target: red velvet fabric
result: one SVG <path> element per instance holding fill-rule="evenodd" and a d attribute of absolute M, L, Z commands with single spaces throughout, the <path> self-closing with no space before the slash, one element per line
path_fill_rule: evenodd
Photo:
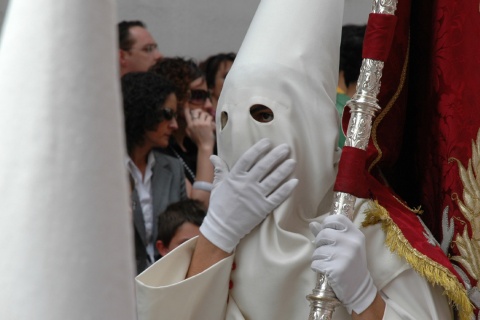
<path fill-rule="evenodd" d="M 368 198 L 370 194 L 368 190 L 369 188 L 365 175 L 366 151 L 356 148 L 345 146 L 342 150 L 342 156 L 339 164 L 339 168 L 334 189 L 336 191 L 348 193 L 360 198 Z"/>
<path fill-rule="evenodd" d="M 442 240 L 445 236 L 445 222 L 453 224 L 454 236 L 448 254 L 455 259 L 453 263 L 467 275 L 475 294 L 480 295 L 478 280 L 480 276 L 480 268 L 472 268 L 467 261 L 458 261 L 459 257 L 464 259 L 475 254 L 474 263 L 478 265 L 480 254 L 480 217 L 477 207 L 471 203 L 478 202 L 480 195 L 478 191 L 480 179 L 476 169 L 471 171 L 472 176 L 461 176 L 461 167 L 467 169 L 470 161 L 474 167 L 479 167 L 478 150 L 472 143 L 477 143 L 477 134 L 480 128 L 480 13 L 479 0 L 439 0 L 432 3 L 418 4 L 418 16 L 414 24 L 418 30 L 415 39 L 417 63 L 421 71 L 411 82 L 416 91 L 409 101 L 411 122 L 415 124 L 408 150 L 403 151 L 412 155 L 417 159 L 411 166 L 415 172 L 416 179 L 412 182 L 418 185 L 417 194 L 412 196 L 408 192 L 404 192 L 406 196 L 416 200 L 425 209 L 424 220 L 437 238 Z M 459 237 L 464 237 L 464 232 L 472 241 L 473 246 L 463 251 L 458 247 Z M 468 219 L 465 211 L 471 211 L 476 218 Z M 446 221 L 442 221 L 442 213 L 447 212 Z M 425 26 L 424 17 L 428 17 L 429 26 Z M 462 212 L 462 206 L 468 208 Z"/>
<path fill-rule="evenodd" d="M 464 284 L 473 302 L 480 293 L 478 259 L 480 252 L 480 170 L 480 148 L 476 145 L 480 124 L 480 18 L 479 0 L 429 0 L 413 2 L 399 0 L 396 13 L 397 18 L 392 45 L 384 66 L 378 102 L 382 109 L 375 118 L 371 138 L 366 155 L 366 177 L 371 197 L 387 209 L 392 219 L 412 246 L 432 260 L 443 265 Z M 424 212 L 421 217 L 439 243 L 447 239 L 448 228 L 453 226 L 454 235 L 448 247 L 448 255 L 444 254 L 437 245 L 434 249 L 424 236 L 423 227 L 417 215 L 404 206 L 421 207 Z M 458 247 L 461 239 L 469 239 L 471 248 Z M 349 112 L 344 112 L 343 125 L 345 129 L 349 119 Z M 376 48 L 365 48 L 366 52 L 378 52 Z M 365 45 L 373 46 L 370 38 Z M 470 161 L 475 169 L 468 170 Z M 474 312 L 478 318 L 478 304 Z M 404 205 L 398 199 L 406 200 Z M 467 217 L 469 209 L 471 216 Z"/>
<path fill-rule="evenodd" d="M 447 268 L 449 272 L 458 278 L 460 277 L 453 267 L 453 266 L 447 255 L 445 255 L 440 246 L 431 244 L 427 239 L 426 241 L 425 230 L 418 216 L 406 208 L 407 204 L 401 201 L 399 196 L 394 193 L 394 191 L 387 187 L 371 176 L 368 176 L 369 186 L 372 193 L 372 198 L 377 201 L 388 211 L 390 216 L 394 222 L 400 229 L 403 235 L 413 247 L 421 254 L 427 257 L 433 261 Z"/>
<path fill-rule="evenodd" d="M 370 13 L 364 38 L 363 55 L 364 59 L 368 58 L 373 60 L 386 61 L 388 57 L 394 36 L 397 17 L 392 15 Z"/>

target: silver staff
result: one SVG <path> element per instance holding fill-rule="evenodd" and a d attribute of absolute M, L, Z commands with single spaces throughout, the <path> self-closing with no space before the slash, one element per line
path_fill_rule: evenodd
<path fill-rule="evenodd" d="M 384 65 L 383 61 L 368 59 L 364 59 L 361 67 L 360 74 L 357 84 L 356 94 L 346 104 L 350 107 L 351 116 L 348 127 L 345 146 L 366 150 L 370 138 L 373 118 L 377 112 L 381 109 L 377 102 L 377 97 L 380 90 L 380 82 Z M 334 310 L 341 303 L 336 297 L 324 274 L 318 273 L 315 287 L 312 292 L 306 297 L 310 302 L 310 309 L 309 320 L 331 320 Z M 331 214 L 342 214 L 353 220 L 354 208 L 356 197 L 350 194 L 342 192 L 335 192 Z M 394 15 L 397 4 L 397 0 L 375 0 L 372 9 L 372 13 Z"/>

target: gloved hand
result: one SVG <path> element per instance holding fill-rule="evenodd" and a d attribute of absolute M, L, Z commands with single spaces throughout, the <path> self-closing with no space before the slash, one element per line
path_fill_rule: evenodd
<path fill-rule="evenodd" d="M 364 234 L 344 215 L 332 215 L 325 218 L 324 223 L 310 222 L 310 228 L 315 237 L 315 242 L 316 248 L 313 254 L 311 268 L 315 271 L 325 274 L 331 286 L 337 297 L 343 304 L 350 313 L 354 311 L 358 314 L 364 311 L 373 301 L 377 293 L 377 289 L 374 284 L 367 266 L 365 242 Z"/>
<path fill-rule="evenodd" d="M 270 151 L 272 144 L 268 139 L 262 139 L 244 153 L 229 172 L 227 166 L 223 160 L 216 156 L 210 158 L 215 168 L 214 188 L 211 195 L 209 208 L 206 216 L 200 228 L 201 233 L 211 242 L 225 252 L 232 252 L 242 238 L 256 226 L 264 220 L 266 216 L 289 196 L 299 181 L 295 179 L 291 179 L 285 182 L 283 181 L 294 171 L 295 163 L 294 159 L 287 159 L 290 149 L 286 144 L 280 145 Z"/>

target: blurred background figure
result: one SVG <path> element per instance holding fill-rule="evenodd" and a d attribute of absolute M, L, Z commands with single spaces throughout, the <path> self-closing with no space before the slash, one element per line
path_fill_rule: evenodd
<path fill-rule="evenodd" d="M 340 116 L 342 119 L 344 107 L 348 100 L 350 100 L 356 92 L 357 82 L 360 72 L 362 61 L 363 40 L 365 35 L 366 25 L 344 25 L 342 28 L 342 32 L 340 50 L 339 76 L 338 83 L 336 101 L 336 106 Z M 340 129 L 339 140 L 339 147 L 343 147 L 346 138 L 341 127 Z"/>
<path fill-rule="evenodd" d="M 148 72 L 133 72 L 124 76 L 121 81 L 122 87 L 127 149 L 126 165 L 134 183 L 134 188 L 132 194 L 132 207 L 134 224 L 136 231 L 141 237 L 142 242 L 136 241 L 137 274 L 141 272 L 160 255 L 154 244 L 157 235 L 157 220 L 160 213 L 164 211 L 169 204 L 186 199 L 185 178 L 182 165 L 177 159 L 156 151 L 155 148 L 167 148 L 172 133 L 177 129 L 176 115 L 177 103 L 174 86 L 166 79 L 158 75 Z M 147 255 L 143 254 L 146 249 Z"/>
<path fill-rule="evenodd" d="M 158 223 L 158 234 L 156 244 L 158 250 L 161 256 L 165 256 L 169 252 L 186 241 L 194 237 L 199 235 L 199 228 L 202 223 L 205 216 L 206 212 L 199 201 L 189 199 L 172 204 L 168 206 L 164 213 L 159 216 Z"/>
<path fill-rule="evenodd" d="M 50 0 L 36 1 L 10 0 L 6 22 L 1 34 L 0 80 L 0 215 L 0 318 L 12 320 L 40 319 L 59 320 L 105 319 L 128 320 L 135 319 L 135 296 L 132 278 L 134 274 L 131 216 L 128 211 L 128 184 L 124 162 L 125 146 L 118 74 L 116 15 L 116 1 Z"/>
<path fill-rule="evenodd" d="M 212 116 L 215 117 L 215 113 L 217 106 L 218 100 L 226 77 L 235 59 L 236 54 L 232 52 L 230 53 L 220 53 L 209 57 L 204 61 L 200 63 L 200 68 L 204 71 L 208 89 L 209 90 L 213 105 Z"/>
<path fill-rule="evenodd" d="M 123 21 L 118 24 L 119 44 L 119 50 L 120 72 L 121 76 L 122 76 L 129 72 L 139 72 L 146 71 L 157 61 L 163 57 L 161 53 L 158 49 L 158 45 L 147 29 L 145 24 L 140 21 Z"/>
<path fill-rule="evenodd" d="M 181 161 L 185 171 L 187 192 L 188 196 L 201 201 L 203 205 L 207 208 L 210 195 L 209 187 L 213 181 L 213 167 L 209 159 L 214 152 L 215 146 L 215 130 L 213 118 L 211 115 L 213 108 L 203 72 L 193 60 L 179 57 L 161 59 L 149 70 L 154 73 L 166 77 L 175 85 L 175 91 L 178 98 L 178 129 L 174 132 L 168 148 L 163 150 L 166 154 L 176 157 Z"/>

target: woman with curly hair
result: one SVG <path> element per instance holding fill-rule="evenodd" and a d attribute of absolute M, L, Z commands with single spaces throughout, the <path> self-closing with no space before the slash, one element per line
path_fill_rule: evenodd
<path fill-rule="evenodd" d="M 182 165 L 177 159 L 156 151 L 155 148 L 166 148 L 173 133 L 178 128 L 177 119 L 177 99 L 175 93 L 175 87 L 166 79 L 156 74 L 144 72 L 126 74 L 121 80 L 122 88 L 127 150 L 128 154 L 126 164 L 133 181 L 132 204 L 133 218 L 136 231 L 135 247 L 137 267 L 137 273 L 141 272 L 160 255 L 154 244 L 157 234 L 157 226 L 156 222 L 160 213 L 164 211 L 169 204 L 186 199 L 185 178 Z"/>
<path fill-rule="evenodd" d="M 169 145 L 164 152 L 179 159 L 183 163 L 186 179 L 187 193 L 192 198 L 199 199 L 207 208 L 210 195 L 210 190 L 213 179 L 213 168 L 209 159 L 214 152 L 215 144 L 215 128 L 212 115 L 213 109 L 203 72 L 194 61 L 178 57 L 165 58 L 155 64 L 149 71 L 165 77 L 175 85 L 175 90 L 178 100 L 178 129 L 174 133 Z"/>

